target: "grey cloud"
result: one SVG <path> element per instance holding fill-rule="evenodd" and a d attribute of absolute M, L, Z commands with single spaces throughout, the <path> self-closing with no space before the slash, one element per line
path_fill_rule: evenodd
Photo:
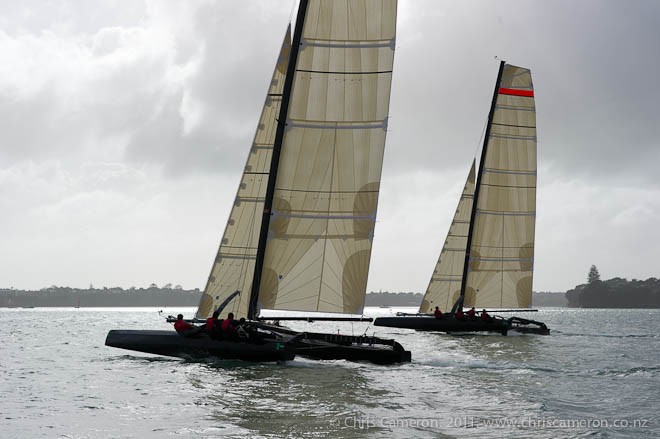
<path fill-rule="evenodd" d="M 72 33 L 95 33 L 99 28 L 117 26 L 129 26 L 138 25 L 144 16 L 148 2 L 136 0 L 122 0 L 118 1 L 106 0 L 87 1 L 83 0 L 63 0 L 48 2 L 40 0 L 23 0 L 19 2 L 0 2 L 0 29 L 12 35 L 27 33 L 38 34 L 45 31 Z"/>
<path fill-rule="evenodd" d="M 656 42 L 660 7 L 657 2 L 520 2 L 504 1 L 500 2 L 459 2 L 437 6 L 446 10 L 440 17 L 420 13 L 400 23 L 391 112 L 392 119 L 386 159 L 394 172 L 414 168 L 445 169 L 467 161 L 476 146 L 485 122 L 497 68 L 493 55 L 532 68 L 536 88 L 540 162 L 550 161 L 568 174 L 580 174 L 595 181 L 610 180 L 614 175 L 623 180 L 634 178 L 651 184 L 659 182 L 650 164 L 659 158 L 657 150 L 658 129 L 656 108 L 660 95 L 657 77 L 660 65 L 660 49 Z M 425 10 L 425 5 L 416 3 L 417 10 Z M 409 154 L 412 147 L 418 154 Z"/>
<path fill-rule="evenodd" d="M 241 9 L 235 4 L 218 3 L 202 7 L 195 15 L 195 27 L 196 40 L 184 42 L 183 46 L 201 51 L 199 66 L 194 75 L 175 93 L 161 96 L 162 104 L 158 112 L 136 129 L 126 149 L 126 158 L 135 162 L 161 163 L 168 175 L 194 174 L 200 172 L 224 173 L 240 170 L 248 153 L 274 65 L 284 32 L 284 27 L 264 30 L 263 26 L 269 26 L 272 17 L 264 17 L 254 23 L 256 30 L 243 28 L 250 22 L 250 12 L 255 12 L 257 6 L 253 4 Z M 191 131 L 184 133 L 184 117 L 181 113 L 184 92 L 201 113 L 201 118 Z M 177 51 L 177 59 L 182 63 L 187 62 L 194 52 Z"/>

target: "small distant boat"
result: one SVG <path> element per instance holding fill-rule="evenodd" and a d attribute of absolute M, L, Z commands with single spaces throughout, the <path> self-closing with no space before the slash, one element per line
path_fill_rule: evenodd
<path fill-rule="evenodd" d="M 472 165 L 440 256 L 419 310 L 417 314 L 400 314 L 396 317 L 379 317 L 373 325 L 445 332 L 496 332 L 506 335 L 508 331 L 548 334 L 549 330 L 544 323 L 518 317 L 505 318 L 497 316 L 469 319 L 456 318 L 456 313 L 465 307 L 483 309 L 527 308 L 531 307 L 536 207 L 536 125 L 534 91 L 530 69 L 507 64 L 502 60 L 499 69 L 475 185 L 475 159 Z M 445 311 L 452 309 L 442 318 L 436 318 L 431 314 L 436 306 Z"/>

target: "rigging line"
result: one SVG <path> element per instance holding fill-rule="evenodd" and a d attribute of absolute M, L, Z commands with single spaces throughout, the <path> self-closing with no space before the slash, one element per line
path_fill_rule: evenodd
<path fill-rule="evenodd" d="M 331 188 L 334 181 L 334 167 L 336 158 L 337 148 L 337 132 L 336 130 L 333 132 L 334 136 L 333 143 L 332 158 L 330 166 L 330 180 Z M 327 237 L 324 241 L 320 279 L 322 284 L 323 279 L 323 275 L 325 264 L 327 249 L 328 240 Z M 328 230 L 330 222 L 330 215 L 331 203 L 329 202 L 328 204 L 326 224 L 326 234 Z M 321 293 L 321 283 L 319 286 L 319 291 L 317 301 L 316 309 L 319 309 Z"/>
<path fill-rule="evenodd" d="M 363 75 L 386 74 L 391 74 L 393 70 L 373 71 L 362 71 L 364 72 L 356 71 L 328 71 L 316 70 L 302 69 L 298 69 L 297 72 L 310 73 L 326 74 L 341 75 Z"/>
<path fill-rule="evenodd" d="M 504 288 L 503 284 L 504 272 L 504 247 L 502 244 L 501 249 L 501 259 L 502 257 L 501 266 L 501 276 L 500 297 L 500 306 L 503 306 L 503 296 L 504 292 L 503 288 Z M 502 242 L 506 242 L 505 229 L 504 225 L 505 221 L 502 221 Z"/>
<path fill-rule="evenodd" d="M 297 4 L 296 0 L 293 0 L 292 3 L 289 17 L 288 22 L 290 24 L 292 24 L 293 16 L 295 10 L 296 2 Z"/>
<path fill-rule="evenodd" d="M 495 123 L 494 121 L 493 125 L 502 126 L 520 128 L 533 129 L 537 128 L 535 126 L 521 125 L 508 124 L 500 123 Z"/>
<path fill-rule="evenodd" d="M 362 336 L 365 337 L 367 336 L 367 333 L 371 326 L 372 322 L 369 322 L 366 327 L 364 332 Z M 362 315 L 364 318 L 364 313 Z"/>
<path fill-rule="evenodd" d="M 483 127 L 479 140 L 476 147 L 474 151 L 474 157 L 476 158 L 479 150 L 483 143 L 484 136 L 488 125 L 488 120 L 486 120 Z M 476 159 L 475 161 L 475 166 L 476 164 Z M 476 186 L 476 181 L 475 184 Z"/>

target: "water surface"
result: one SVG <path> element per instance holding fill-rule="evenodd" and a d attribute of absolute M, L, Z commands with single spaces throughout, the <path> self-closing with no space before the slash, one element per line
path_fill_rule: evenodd
<path fill-rule="evenodd" d="M 553 331 L 550 336 L 524 335 L 517 336 L 481 335 L 452 336 L 344 322 L 290 323 L 294 329 L 376 335 L 395 338 L 414 354 L 412 364 L 385 366 L 339 361 L 315 361 L 299 359 L 283 364 L 253 364 L 236 361 L 193 362 L 121 350 L 103 346 L 108 329 L 170 329 L 154 308 L 92 309 L 38 308 L 34 309 L 0 309 L 4 325 L 0 363 L 0 414 L 5 437 L 70 437 L 74 438 L 183 437 L 400 437 L 659 437 L 660 427 L 657 409 L 660 404 L 660 310 L 613 310 L 545 309 L 528 316 L 546 322 Z M 405 308 L 367 308 L 366 315 L 388 315 Z M 164 310 L 166 314 L 180 311 L 192 316 L 193 308 Z"/>

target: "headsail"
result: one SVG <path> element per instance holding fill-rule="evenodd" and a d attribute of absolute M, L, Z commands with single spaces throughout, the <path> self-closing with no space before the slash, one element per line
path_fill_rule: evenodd
<path fill-rule="evenodd" d="M 231 294 L 237 290 L 242 293 L 229 303 L 226 309 L 241 317 L 247 316 L 263 209 L 274 141 L 288 60 L 291 47 L 291 35 L 289 26 L 286 33 L 268 91 L 259 122 L 237 193 L 210 275 L 196 314 L 196 318 L 207 318 Z"/>
<path fill-rule="evenodd" d="M 355 0 L 351 1 L 311 0 L 307 2 L 298 51 L 276 178 L 258 299 L 258 308 L 285 310 L 361 313 L 364 303 L 375 221 L 386 132 L 393 61 L 396 23 L 396 0 Z"/>
<path fill-rule="evenodd" d="M 419 313 L 430 313 L 436 305 L 443 311 L 450 310 L 460 294 L 461 284 L 464 268 L 465 256 L 470 219 L 472 209 L 475 184 L 475 162 L 473 162 L 463 190 L 452 222 L 436 266 L 419 309 Z"/>
<path fill-rule="evenodd" d="M 535 102 L 531 72 L 525 68 L 504 64 L 497 87 L 492 117 L 489 123 L 475 195 L 475 206 L 464 299 L 464 306 L 489 307 L 531 307 L 536 207 L 536 179 L 537 175 Z"/>

